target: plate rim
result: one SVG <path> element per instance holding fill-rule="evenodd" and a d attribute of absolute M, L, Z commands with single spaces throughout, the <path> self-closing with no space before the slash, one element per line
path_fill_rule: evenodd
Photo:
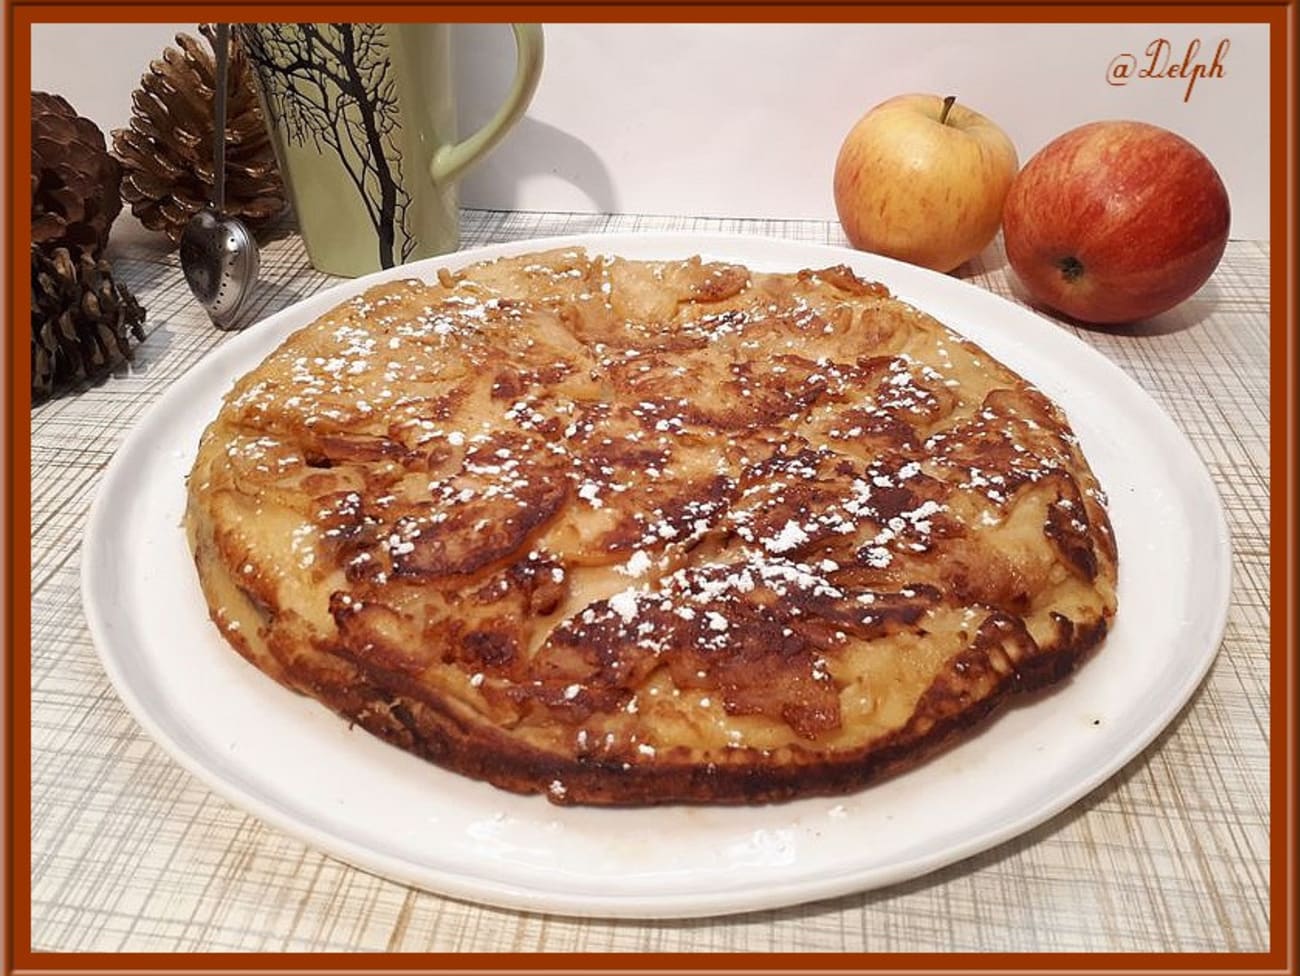
<path fill-rule="evenodd" d="M 1205 461 L 1158 401 L 1111 358 L 1034 310 L 968 281 L 839 245 L 772 236 L 686 230 L 613 232 L 560 235 L 490 243 L 337 282 L 272 313 L 195 360 L 136 418 L 101 476 L 88 510 L 81 549 L 80 579 L 83 610 L 96 654 L 117 695 L 140 726 L 180 766 L 228 802 L 323 853 L 369 873 L 438 894 L 475 903 L 560 916 L 598 918 L 665 918 L 715 917 L 819 901 L 897 884 L 993 849 L 1037 827 L 1085 798 L 1145 751 L 1191 702 L 1218 655 L 1226 628 L 1233 586 L 1232 544 L 1221 496 Z M 237 358 L 241 349 L 258 341 L 258 333 L 287 319 L 303 321 L 286 327 L 280 342 L 322 313 L 302 310 L 306 305 L 329 308 L 373 285 L 409 277 L 426 277 L 435 270 L 514 254 L 579 246 L 595 253 L 615 253 L 620 241 L 700 252 L 710 248 L 759 247 L 818 252 L 850 264 L 858 260 L 934 280 L 1033 317 L 1103 369 L 1118 377 L 1163 424 L 1166 442 L 1190 462 L 1200 489 L 1217 516 L 1211 543 L 1218 557 L 1212 569 L 1218 585 L 1213 595 L 1216 608 L 1205 649 L 1160 710 L 1150 714 L 1137 735 L 1093 771 L 1038 806 L 948 846 L 904 862 L 822 878 L 770 883 L 737 901 L 735 891 L 579 895 L 435 869 L 437 884 L 430 882 L 429 872 L 300 819 L 271 805 L 192 754 L 166 731 L 139 697 L 111 647 L 97 583 L 90 570 L 113 529 L 105 515 L 130 469 L 126 462 L 148 445 L 151 428 L 163 421 L 169 405 L 182 399 L 200 369 L 214 357 Z"/>

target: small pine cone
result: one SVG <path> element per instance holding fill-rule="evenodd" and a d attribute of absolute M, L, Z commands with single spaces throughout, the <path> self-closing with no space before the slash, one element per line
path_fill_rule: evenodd
<path fill-rule="evenodd" d="M 98 257 L 107 242 L 110 227 L 123 206 L 120 192 L 121 166 L 107 150 L 104 135 L 93 121 L 80 116 L 64 98 L 42 92 L 31 92 L 32 140 L 31 152 L 32 241 L 48 250 L 64 246 L 74 253 Z"/>
<path fill-rule="evenodd" d="M 139 220 L 150 229 L 162 231 L 176 244 L 189 218 L 214 199 L 214 118 L 215 58 L 211 49 L 216 30 L 206 23 L 199 27 L 208 45 L 185 33 L 175 36 L 179 49 L 167 47 L 160 60 L 154 60 L 134 94 L 131 127 L 113 131 L 114 149 L 123 166 L 122 194 Z M 242 219 L 254 232 L 281 214 L 286 206 L 284 190 L 257 95 L 251 66 L 232 35 L 230 58 L 226 134 L 225 213 Z"/>
<path fill-rule="evenodd" d="M 102 376 L 120 361 L 133 359 L 130 337 L 143 342 L 145 311 L 125 286 L 114 281 L 109 263 L 83 253 L 74 257 L 68 248 L 60 247 L 47 252 L 34 244 L 31 249 L 32 394 L 33 402 L 46 397 L 65 385 Z"/>

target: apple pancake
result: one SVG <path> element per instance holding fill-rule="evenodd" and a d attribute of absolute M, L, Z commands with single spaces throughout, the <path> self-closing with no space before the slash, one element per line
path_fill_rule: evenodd
<path fill-rule="evenodd" d="M 1117 553 L 1102 493 L 1060 408 L 985 351 L 845 267 L 771 274 L 705 261 L 641 262 L 560 249 L 374 287 L 300 330 L 234 385 L 202 439 L 188 483 L 187 529 L 203 590 L 219 632 L 256 667 L 385 740 L 467 776 L 562 803 L 760 802 L 849 791 L 920 761 L 1017 693 L 1062 680 L 1103 637 L 1116 610 Z"/>

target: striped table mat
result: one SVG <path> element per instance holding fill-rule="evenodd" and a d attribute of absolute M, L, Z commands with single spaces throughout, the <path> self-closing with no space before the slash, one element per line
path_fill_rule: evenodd
<path fill-rule="evenodd" d="M 33 949 L 72 951 L 720 952 L 725 951 L 1258 951 L 1267 948 L 1269 916 L 1269 475 L 1268 244 L 1232 241 L 1217 274 L 1200 294 L 1146 330 L 1069 330 L 1116 362 L 1162 405 L 1204 459 L 1220 491 L 1234 542 L 1234 589 L 1226 636 L 1213 670 L 1188 707 L 1153 745 L 1085 800 L 1014 841 L 925 877 L 885 889 L 798 907 L 708 920 L 642 922 L 565 919 L 481 907 L 429 894 L 352 868 L 252 818 L 210 792 L 153 744 L 117 699 L 95 656 L 81 607 L 79 572 L 85 516 L 105 467 L 128 430 L 170 384 L 228 336 L 211 328 L 181 279 L 176 255 L 137 235 L 110 247 L 117 272 L 148 309 L 148 335 L 132 365 L 100 384 L 37 406 L 32 412 L 32 681 L 31 914 Z M 468 211 L 463 221 L 463 246 L 584 232 L 685 231 L 762 235 L 809 242 L 844 243 L 834 222 Z M 335 282 L 310 268 L 300 241 L 289 228 L 264 246 L 259 312 L 267 315 Z M 1025 300 L 996 245 L 961 275 L 1016 302 Z"/>

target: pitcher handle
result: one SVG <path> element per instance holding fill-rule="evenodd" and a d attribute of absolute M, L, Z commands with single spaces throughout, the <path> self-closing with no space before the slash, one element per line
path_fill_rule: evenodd
<path fill-rule="evenodd" d="M 458 143 L 442 147 L 434 154 L 430 168 L 431 177 L 437 184 L 455 180 L 470 166 L 496 145 L 527 108 L 538 84 L 543 61 L 544 44 L 541 24 L 512 24 L 517 47 L 517 66 L 511 89 L 505 101 L 491 119 L 476 132 Z"/>

